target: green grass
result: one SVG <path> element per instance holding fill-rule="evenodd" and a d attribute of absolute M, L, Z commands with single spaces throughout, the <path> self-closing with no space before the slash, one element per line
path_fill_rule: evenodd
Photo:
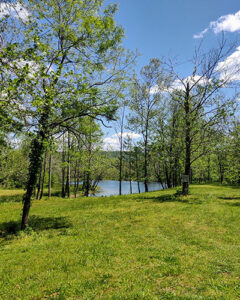
<path fill-rule="evenodd" d="M 148 299 L 240 299 L 240 189 L 232 187 L 225 187 L 209 185 L 197 185 L 191 187 L 191 195 L 184 197 L 174 197 L 175 189 L 137 195 L 103 198 L 95 198 L 63 199 L 55 197 L 49 200 L 34 201 L 31 210 L 30 227 L 23 233 L 18 231 L 22 204 L 16 200 L 19 196 L 20 191 L 0 191 L 0 299 Z"/>

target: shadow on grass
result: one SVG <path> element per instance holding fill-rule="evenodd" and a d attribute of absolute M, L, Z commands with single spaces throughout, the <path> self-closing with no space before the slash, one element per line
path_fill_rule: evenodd
<path fill-rule="evenodd" d="M 145 196 L 140 198 L 142 199 L 146 199 L 151 200 L 154 202 L 162 203 L 169 202 L 176 202 L 190 204 L 201 204 L 202 202 L 201 200 L 193 198 L 191 195 L 187 196 L 182 196 L 178 194 L 171 194 L 173 195 L 169 195 L 153 196 Z"/>
<path fill-rule="evenodd" d="M 227 200 L 240 200 L 240 197 L 218 197 L 218 199 Z"/>
<path fill-rule="evenodd" d="M 72 223 L 65 217 L 40 217 L 34 215 L 30 217 L 29 222 L 29 226 L 27 227 L 27 231 L 30 227 L 32 231 L 36 231 L 36 232 L 44 230 L 55 229 L 67 228 L 72 227 Z M 21 221 L 20 220 L 18 221 L 13 221 L 5 222 L 0 224 L 0 236 L 5 237 L 12 234 L 17 234 L 20 230 L 20 225 Z"/>
<path fill-rule="evenodd" d="M 62 191 L 52 191 L 51 193 L 51 197 L 62 197 Z M 43 195 L 44 196 L 48 197 L 48 192 L 44 192 Z"/>
<path fill-rule="evenodd" d="M 0 196 L 0 203 L 15 202 L 21 202 L 23 197 L 23 194 L 19 194 L 15 195 L 4 195 Z"/>
<path fill-rule="evenodd" d="M 230 203 L 225 202 L 225 206 L 226 205 L 234 207 L 240 207 L 240 202 Z"/>

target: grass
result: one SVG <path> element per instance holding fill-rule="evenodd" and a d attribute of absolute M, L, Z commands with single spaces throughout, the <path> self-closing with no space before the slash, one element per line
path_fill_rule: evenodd
<path fill-rule="evenodd" d="M 49 200 L 34 201 L 31 210 L 30 226 L 24 233 L 19 231 L 19 224 L 22 205 L 15 200 L 22 195 L 19 191 L 0 191 L 0 299 L 240 299 L 240 190 L 235 187 L 225 187 L 210 185 L 197 185 L 191 187 L 191 196 L 174 196 L 176 190 L 174 189 L 137 195 L 92 198 L 64 199 L 54 197 Z"/>

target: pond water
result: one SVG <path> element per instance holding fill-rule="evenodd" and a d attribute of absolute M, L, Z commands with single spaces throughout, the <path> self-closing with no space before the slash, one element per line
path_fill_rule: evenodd
<path fill-rule="evenodd" d="M 104 180 L 99 182 L 98 187 L 101 189 L 96 192 L 94 196 L 104 196 L 119 195 L 119 181 L 108 180 Z M 160 183 L 156 182 L 152 182 L 148 184 L 149 191 L 161 190 L 162 189 L 162 185 Z M 122 181 L 122 194 L 130 194 L 130 185 L 129 181 Z M 134 193 L 138 193 L 138 186 L 137 182 L 133 181 L 132 184 L 132 192 Z M 141 193 L 145 192 L 144 182 L 140 182 L 140 191 Z"/>

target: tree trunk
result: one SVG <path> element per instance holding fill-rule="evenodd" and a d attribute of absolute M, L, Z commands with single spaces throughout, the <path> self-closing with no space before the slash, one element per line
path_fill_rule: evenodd
<path fill-rule="evenodd" d="M 33 140 L 31 144 L 31 150 L 29 156 L 30 164 L 28 170 L 28 178 L 26 186 L 26 192 L 23 197 L 23 204 L 24 202 L 22 214 L 21 230 L 25 229 L 28 223 L 29 217 L 29 213 L 31 204 L 31 200 L 37 181 L 41 168 L 44 150 L 44 143 L 46 136 L 46 128 L 44 128 L 44 127 L 47 122 L 48 117 L 48 113 L 44 114 L 43 114 L 40 121 L 40 126 L 41 124 L 43 125 L 43 129 L 42 129 L 38 132 L 36 137 Z"/>
<path fill-rule="evenodd" d="M 190 114 L 190 94 L 189 83 L 187 83 L 186 93 L 185 98 L 184 106 L 185 112 L 185 174 L 183 174 L 187 177 L 186 180 L 183 180 L 182 190 L 182 194 L 185 195 L 189 194 L 189 181 L 190 177 L 191 161 L 191 138 L 190 133 L 191 129 Z"/>
<path fill-rule="evenodd" d="M 75 190 L 74 188 L 75 199 L 77 196 L 77 194 L 79 190 L 80 175 L 79 166 L 80 163 L 78 159 L 76 163 L 75 176 Z"/>
<path fill-rule="evenodd" d="M 208 156 L 208 168 L 207 172 L 208 174 L 208 178 L 207 178 L 209 183 L 210 181 L 211 183 L 210 169 L 210 156 Z"/>
<path fill-rule="evenodd" d="M 167 166 L 165 165 L 164 167 L 165 171 L 165 175 L 166 179 L 167 187 L 170 188 L 172 187 L 171 180 L 171 172 L 169 176 L 169 171 Z"/>
<path fill-rule="evenodd" d="M 218 155 L 219 170 L 220 176 L 220 183 L 223 184 L 224 176 L 224 167 L 222 162 L 224 159 L 219 153 Z"/>
<path fill-rule="evenodd" d="M 50 199 L 51 195 L 51 177 L 52 173 L 51 175 L 52 167 L 52 155 L 53 154 L 49 153 L 49 165 L 48 176 L 49 174 L 48 183 L 48 196 Z"/>
<path fill-rule="evenodd" d="M 121 130 L 120 142 L 120 146 L 119 161 L 119 195 L 122 195 L 122 170 L 123 154 L 123 141 L 122 132 Z"/>
<path fill-rule="evenodd" d="M 138 158 L 138 151 L 137 153 L 138 149 L 136 147 L 135 149 L 135 161 L 136 175 L 138 189 L 138 193 L 140 193 L 140 186 L 139 177 L 139 173 Z"/>
<path fill-rule="evenodd" d="M 146 128 L 145 142 L 144 149 L 144 180 L 145 192 L 148 192 L 148 133 Z"/>
<path fill-rule="evenodd" d="M 75 164 L 74 175 L 74 196 L 76 199 L 77 195 L 77 185 L 78 177 L 77 179 L 78 169 L 78 162 L 77 160 Z"/>
<path fill-rule="evenodd" d="M 130 194 L 132 194 L 132 173 L 131 175 L 132 170 L 131 159 L 131 155 L 130 157 L 130 162 L 129 166 L 130 170 L 129 169 L 130 173 L 129 179 L 131 179 L 129 181 L 131 182 L 129 182 L 130 184 Z"/>
<path fill-rule="evenodd" d="M 66 189 L 66 193 L 69 199 L 70 197 L 70 134 L 68 131 L 68 159 L 67 163 L 68 161 L 67 170 L 67 174 Z"/>
<path fill-rule="evenodd" d="M 65 136 L 63 133 L 63 141 L 62 156 L 62 190 L 61 194 L 62 198 L 65 198 L 66 193 L 65 188 Z"/>
<path fill-rule="evenodd" d="M 36 198 L 37 200 L 40 199 L 41 184 L 42 179 L 43 175 L 43 163 L 41 166 L 41 169 L 39 173 L 39 178 L 37 188 L 37 193 Z"/>
<path fill-rule="evenodd" d="M 45 153 L 43 167 L 43 171 L 41 183 L 41 187 L 40 191 L 39 200 L 41 200 L 43 195 L 44 188 L 44 184 L 46 171 L 46 167 L 47 155 L 47 150 Z"/>
<path fill-rule="evenodd" d="M 88 197 L 89 196 L 90 184 L 90 172 L 88 171 L 86 171 L 86 175 L 85 190 L 85 196 Z"/>

